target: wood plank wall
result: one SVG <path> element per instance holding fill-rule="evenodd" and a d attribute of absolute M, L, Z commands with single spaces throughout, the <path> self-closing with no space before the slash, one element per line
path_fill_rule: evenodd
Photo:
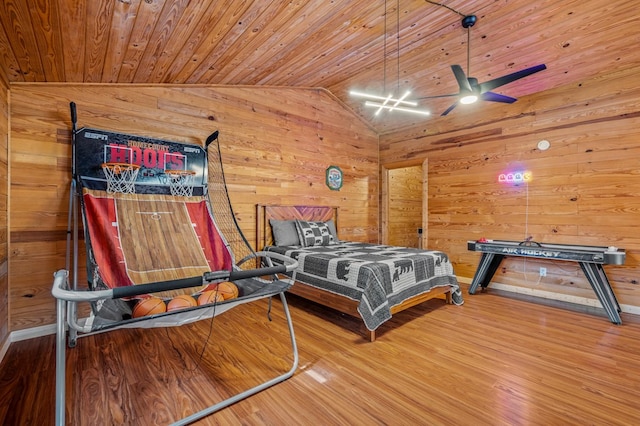
<path fill-rule="evenodd" d="M 232 202 L 239 222 L 249 241 L 255 241 L 255 204 L 295 204 L 340 206 L 339 236 L 346 239 L 378 242 L 378 135 L 366 125 L 346 110 L 327 91 L 308 89 L 191 86 L 22 84 L 11 85 L 11 166 L 10 289 L 10 331 L 54 323 L 55 307 L 50 292 L 53 271 L 64 267 L 70 169 L 70 134 L 69 101 L 77 102 L 78 125 L 201 144 L 212 131 L 219 130 L 226 176 Z M 338 165 L 344 173 L 344 185 L 340 191 L 332 191 L 325 184 L 325 169 L 331 165 Z"/>
<path fill-rule="evenodd" d="M 9 292 L 8 279 L 8 227 L 7 223 L 8 211 L 8 182 L 9 178 L 8 161 L 9 98 L 8 82 L 7 84 L 4 78 L 0 78 L 0 360 L 2 356 L 1 350 L 9 336 L 9 309 L 8 296 Z"/>
<path fill-rule="evenodd" d="M 509 106 L 485 103 L 474 104 L 471 112 L 458 107 L 452 114 L 394 134 L 380 135 L 380 166 L 421 164 L 428 157 L 428 245 L 450 253 L 458 276 L 473 278 L 480 254 L 467 251 L 466 241 L 480 238 L 522 240 L 529 236 L 541 242 L 620 247 L 626 249 L 626 265 L 605 267 L 621 304 L 640 307 L 640 234 L 637 230 L 640 214 L 640 90 L 638 83 L 639 67 L 617 70 L 607 75 L 524 98 Z M 513 290 L 543 295 L 551 291 L 556 299 L 572 296 L 596 299 L 578 266 L 572 263 L 513 259 L 503 263 L 494 278 L 496 282 L 518 287 Z M 518 170 L 529 170 L 534 178 L 528 185 L 513 186 L 498 183 L 498 174 Z M 551 147 L 545 151 L 537 150 L 537 142 L 544 139 L 550 141 Z M 546 267 L 549 275 L 539 279 L 539 267 Z"/>

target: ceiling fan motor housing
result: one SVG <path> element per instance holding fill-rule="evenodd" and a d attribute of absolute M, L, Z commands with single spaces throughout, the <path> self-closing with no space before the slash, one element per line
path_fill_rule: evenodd
<path fill-rule="evenodd" d="M 462 26 L 465 28 L 473 27 L 477 20 L 477 17 L 474 15 L 466 15 L 462 20 Z"/>

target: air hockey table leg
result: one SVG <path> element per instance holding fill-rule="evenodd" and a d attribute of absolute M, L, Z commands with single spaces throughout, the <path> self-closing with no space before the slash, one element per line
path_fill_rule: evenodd
<path fill-rule="evenodd" d="M 479 264 L 469 289 L 469 294 L 475 294 L 478 286 L 480 285 L 483 289 L 487 287 L 492 278 L 503 259 L 504 255 L 489 253 L 483 253 L 479 262 Z"/>
<path fill-rule="evenodd" d="M 598 298 L 601 303 L 611 322 L 615 324 L 621 324 L 622 322 L 619 313 L 621 310 L 618 302 L 609 283 L 602 265 L 584 262 L 580 262 L 581 267 Z"/>
<path fill-rule="evenodd" d="M 595 267 L 600 277 L 600 281 L 602 284 L 603 289 L 608 297 L 611 301 L 617 312 L 622 312 L 621 308 L 609 281 L 603 266 L 602 264 L 596 264 Z"/>

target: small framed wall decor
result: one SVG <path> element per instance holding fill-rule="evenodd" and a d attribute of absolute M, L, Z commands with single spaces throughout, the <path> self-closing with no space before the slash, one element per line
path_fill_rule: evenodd
<path fill-rule="evenodd" d="M 326 185 L 332 190 L 340 190 L 343 184 L 343 173 L 341 169 L 337 166 L 331 165 L 326 170 Z"/>

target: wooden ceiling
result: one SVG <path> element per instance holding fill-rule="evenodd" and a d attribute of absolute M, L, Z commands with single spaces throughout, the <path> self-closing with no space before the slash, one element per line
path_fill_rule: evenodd
<path fill-rule="evenodd" d="M 395 112 L 374 116 L 375 109 L 363 106 L 363 100 L 349 95 L 351 89 L 379 93 L 412 91 L 411 98 L 455 93 L 459 90 L 450 66 L 458 63 L 467 72 L 467 30 L 461 26 L 462 15 L 476 14 L 479 20 L 471 30 L 470 73 L 481 82 L 544 62 L 549 69 L 494 90 L 517 98 L 572 83 L 578 87 L 581 81 L 640 63 L 638 8 L 633 0 L 442 0 L 435 2 L 419 0 L 395 0 L 312 0 L 306 1 L 228 0 L 3 0 L 0 10 L 0 73 L 8 82 L 40 82 L 253 85 L 325 88 L 382 133 L 443 118 L 439 117 L 455 98 L 419 100 L 420 107 L 432 111 L 431 117 Z M 510 108 L 507 104 L 481 103 L 472 108 Z M 460 106 L 448 116 L 471 113 Z"/>

